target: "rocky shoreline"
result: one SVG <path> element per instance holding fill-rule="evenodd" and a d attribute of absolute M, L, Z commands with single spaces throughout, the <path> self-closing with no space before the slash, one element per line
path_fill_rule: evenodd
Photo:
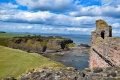
<path fill-rule="evenodd" d="M 32 69 L 28 70 L 26 74 L 24 74 L 17 79 L 20 80 L 120 80 L 120 68 L 116 67 L 98 68 L 95 68 L 91 70 L 87 68 L 81 71 L 79 70 L 74 69 L 76 68 L 68 67 L 64 69 L 60 68 L 46 68 L 48 67 L 41 69 Z M 13 78 L 11 78 L 7 77 L 9 78 L 5 78 L 1 80 L 17 80 L 12 77 Z"/>
<path fill-rule="evenodd" d="M 89 47 L 89 45 L 87 46 L 83 46 L 88 44 L 86 44 L 82 45 L 78 45 L 77 47 L 72 47 L 68 48 L 70 49 L 70 51 L 75 52 L 77 53 L 74 55 L 79 56 L 82 54 L 89 54 L 90 45 Z"/>
<path fill-rule="evenodd" d="M 81 54 L 89 54 L 89 52 L 90 46 L 86 44 L 84 44 L 80 45 L 82 44 L 79 45 L 74 47 L 70 47 L 66 50 L 62 50 L 57 52 L 51 51 L 53 50 L 49 51 L 51 50 L 47 51 L 46 49 L 46 52 L 43 53 L 43 55 L 46 54 L 52 54 L 55 55 L 53 54 L 57 55 L 55 54 L 61 55 L 68 54 L 66 53 L 72 52 L 76 52 L 75 55 L 76 56 L 81 56 Z M 83 46 L 86 45 L 88 46 Z"/>

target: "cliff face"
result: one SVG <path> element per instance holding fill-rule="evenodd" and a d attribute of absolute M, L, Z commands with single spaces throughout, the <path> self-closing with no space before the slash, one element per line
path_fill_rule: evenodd
<path fill-rule="evenodd" d="M 7 46 L 13 48 L 23 50 L 29 52 L 43 53 L 48 52 L 52 52 L 59 51 L 67 49 L 66 45 L 70 43 L 72 43 L 74 42 L 70 39 L 64 39 L 66 38 L 62 39 L 64 38 L 59 39 L 61 38 L 47 37 L 17 37 L 10 39 L 6 40 Z"/>
<path fill-rule="evenodd" d="M 120 39 L 115 37 L 110 37 L 112 36 L 111 32 L 112 32 L 111 26 L 109 27 L 105 21 L 103 21 L 101 22 L 105 22 L 101 25 L 98 26 L 98 25 L 96 26 L 96 30 L 92 32 L 91 45 L 90 55 L 90 59 L 89 66 L 91 69 L 97 67 L 113 67 L 115 66 L 120 67 Z M 95 23 L 97 24 L 99 23 Z M 102 26 L 103 27 L 102 28 L 101 27 Z M 102 25 L 105 25 L 103 26 Z"/>

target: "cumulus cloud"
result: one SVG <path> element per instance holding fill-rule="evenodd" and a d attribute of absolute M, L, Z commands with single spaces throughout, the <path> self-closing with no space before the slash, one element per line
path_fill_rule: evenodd
<path fill-rule="evenodd" d="M 101 4 L 103 5 L 90 5 L 89 0 L 87 4 L 88 6 L 83 5 L 81 1 L 85 2 L 83 1 L 85 0 L 16 0 L 17 4 L 19 4 L 19 6 L 15 4 L 9 3 L 1 3 L 0 6 L 3 6 L 1 7 L 0 8 L 0 21 L 1 27 L 0 25 L 0 30 L 8 30 L 13 31 L 17 30 L 21 31 L 34 32 L 58 33 L 83 33 L 90 34 L 93 29 L 94 31 L 95 26 L 95 22 L 97 19 L 101 19 L 105 20 L 108 24 L 112 25 L 114 30 L 113 32 L 117 34 L 120 26 L 120 7 L 115 1 L 113 5 L 110 0 L 110 4 L 107 0 L 103 1 L 101 0 L 102 3 Z M 27 6 L 29 10 L 16 9 L 21 6 Z M 100 2 L 97 0 L 93 0 L 91 1 Z M 58 13 L 56 12 L 61 12 L 62 10 L 62 13 Z M 118 3 L 120 2 L 117 0 Z M 116 6 L 113 6 L 115 5 L 116 3 Z M 36 10 L 38 11 L 33 11 Z M 107 2 L 108 4 L 106 4 Z"/>
<path fill-rule="evenodd" d="M 1 11 L 3 9 L 13 9 L 18 8 L 18 5 L 10 3 L 0 3 L 0 7 Z"/>
<path fill-rule="evenodd" d="M 42 30 L 54 30 L 54 28 L 49 27 L 51 28 L 49 28 L 43 27 Z"/>
<path fill-rule="evenodd" d="M 112 27 L 116 28 L 120 28 L 120 23 L 116 23 L 112 24 Z"/>
<path fill-rule="evenodd" d="M 15 10 L 17 11 L 11 10 L 1 10 L 0 13 L 0 21 L 6 22 L 21 23 L 37 24 L 48 25 L 59 27 L 71 27 L 86 28 L 95 27 L 95 21 L 98 19 L 102 19 L 108 22 L 110 25 L 116 23 L 114 22 L 113 23 L 111 22 L 112 20 L 113 22 L 113 18 L 106 17 L 102 17 L 96 16 L 95 17 L 87 16 L 75 17 L 69 16 L 62 14 L 57 14 L 51 13 L 48 11 L 43 11 L 33 12 L 27 11 Z M 114 21 L 117 21 L 116 22 L 120 21 L 119 19 L 115 20 Z"/>
<path fill-rule="evenodd" d="M 28 29 L 28 30 L 33 28 L 33 27 L 29 25 L 27 26 L 21 26 L 17 28 L 19 29 Z"/>
<path fill-rule="evenodd" d="M 60 11 L 67 13 L 69 13 L 70 16 L 80 17 L 83 16 L 100 16 L 109 17 L 120 18 L 120 13 L 119 15 L 120 11 L 120 2 L 119 0 L 113 1 L 115 0 L 99 0 L 101 1 L 95 0 L 88 1 L 82 0 L 16 0 L 16 1 L 19 5 L 26 6 L 29 8 L 27 9 L 34 10 L 48 11 L 52 11 L 54 12 L 58 11 L 62 12 Z M 87 4 L 87 6 L 84 5 Z M 112 6 L 113 5 L 115 6 Z"/>
<path fill-rule="evenodd" d="M 47 12 L 33 12 L 23 11 L 15 10 L 17 11 L 11 10 L 7 11 L 9 10 L 2 10 L 1 9 L 0 14 L 3 14 L 0 16 L 0 20 L 2 21 L 13 22 L 26 23 L 40 23 L 44 22 L 48 19 L 51 18 L 52 14 L 51 16 L 51 13 Z"/>
<path fill-rule="evenodd" d="M 101 4 L 105 6 L 112 6 L 116 7 L 120 6 L 120 0 L 101 0 Z"/>
<path fill-rule="evenodd" d="M 77 16 L 75 17 L 84 16 L 100 16 L 109 17 L 120 18 L 120 6 L 116 7 L 108 6 L 91 6 L 83 7 L 85 6 L 80 6 L 78 11 L 74 11 L 69 13 L 70 16 Z"/>
<path fill-rule="evenodd" d="M 49 10 L 54 11 L 65 11 L 72 8 L 74 6 L 71 4 L 71 0 L 16 0 L 16 1 L 19 5 L 26 6 L 27 6 L 28 9 L 32 10 L 36 10 L 47 11 L 51 11 Z"/>
<path fill-rule="evenodd" d="M 23 32 L 38 33 L 59 33 L 70 34 L 68 33 L 75 34 L 81 34 L 85 33 L 86 34 L 90 34 L 91 30 L 95 30 L 92 28 L 78 28 L 74 27 L 72 28 L 63 26 L 62 28 L 60 27 L 48 25 L 34 24 L 22 23 L 24 24 L 18 23 L 13 23 L 1 22 L 0 20 L 1 27 L 0 25 L 0 29 L 1 31 L 14 32 Z"/>
<path fill-rule="evenodd" d="M 94 23 L 93 21 L 91 24 L 91 20 L 96 21 L 94 20 L 98 18 L 94 17 L 84 17 L 86 16 L 80 17 L 73 17 L 61 14 L 57 14 L 51 13 L 48 11 L 43 11 L 45 12 L 41 11 L 35 12 L 22 11 L 16 10 L 17 11 L 11 10 L 1 10 L 0 13 L 0 20 L 6 22 L 22 23 L 38 24 L 43 24 L 47 25 L 60 26 L 75 27 L 88 27 L 88 25 L 93 25 Z"/>

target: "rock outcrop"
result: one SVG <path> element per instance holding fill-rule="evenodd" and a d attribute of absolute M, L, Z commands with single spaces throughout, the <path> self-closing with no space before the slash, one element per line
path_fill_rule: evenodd
<path fill-rule="evenodd" d="M 92 32 L 91 44 L 90 57 L 89 65 L 91 69 L 97 67 L 120 67 L 120 39 L 115 37 L 112 37 L 112 28 L 113 27 L 109 26 L 108 25 L 105 21 L 101 20 L 97 20 L 96 23 L 96 30 Z"/>
<path fill-rule="evenodd" d="M 29 52 L 44 53 L 55 52 L 65 50 L 67 49 L 67 44 L 72 43 L 74 42 L 70 39 L 65 38 L 53 37 L 48 37 L 34 36 L 27 36 L 25 37 L 16 37 L 9 39 L 6 40 L 7 46 L 15 49 L 18 49 Z"/>
<path fill-rule="evenodd" d="M 90 46 L 86 44 L 82 44 L 82 45 L 74 47 L 70 47 L 69 50 L 70 52 L 74 52 L 75 55 L 77 56 L 77 55 L 81 56 L 83 54 L 89 54 Z"/>
<path fill-rule="evenodd" d="M 77 70 L 71 67 L 68 67 L 64 69 L 58 68 L 52 68 L 38 69 L 34 69 L 28 70 L 26 74 L 24 74 L 21 76 L 20 76 L 18 80 L 120 80 L 120 68 L 116 67 L 114 68 L 110 67 L 106 68 L 95 68 L 91 70 L 87 68 L 81 71 L 79 70 Z M 13 78 L 7 77 L 9 78 L 5 78 L 2 80 L 16 80 L 12 77 Z"/>
<path fill-rule="evenodd" d="M 89 48 L 90 46 L 87 44 L 81 44 L 79 45 L 78 46 Z"/>

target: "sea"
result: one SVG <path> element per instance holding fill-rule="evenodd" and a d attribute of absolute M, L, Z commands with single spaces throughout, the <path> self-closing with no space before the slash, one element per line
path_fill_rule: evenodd
<path fill-rule="evenodd" d="M 78 56 L 80 57 L 73 55 L 78 52 L 70 52 L 66 54 L 65 54 L 61 56 L 62 55 L 51 55 L 49 54 L 44 57 L 46 57 L 61 63 L 68 67 L 74 67 L 75 69 L 82 70 L 85 68 L 88 68 L 89 66 L 89 55 L 87 54 L 82 54 L 82 56 Z M 39 34 L 42 36 L 60 36 L 64 38 L 71 38 L 69 39 L 73 40 L 73 42 L 77 45 L 83 44 L 87 44 L 90 45 L 90 41 L 91 35 L 87 35 L 75 34 Z"/>
<path fill-rule="evenodd" d="M 44 36 L 60 36 L 64 38 L 71 38 L 69 39 L 73 40 L 73 42 L 77 45 L 83 44 L 87 44 L 90 45 L 90 41 L 91 35 L 87 35 L 75 34 L 51 34 L 43 33 L 39 33 L 39 35 Z"/>

